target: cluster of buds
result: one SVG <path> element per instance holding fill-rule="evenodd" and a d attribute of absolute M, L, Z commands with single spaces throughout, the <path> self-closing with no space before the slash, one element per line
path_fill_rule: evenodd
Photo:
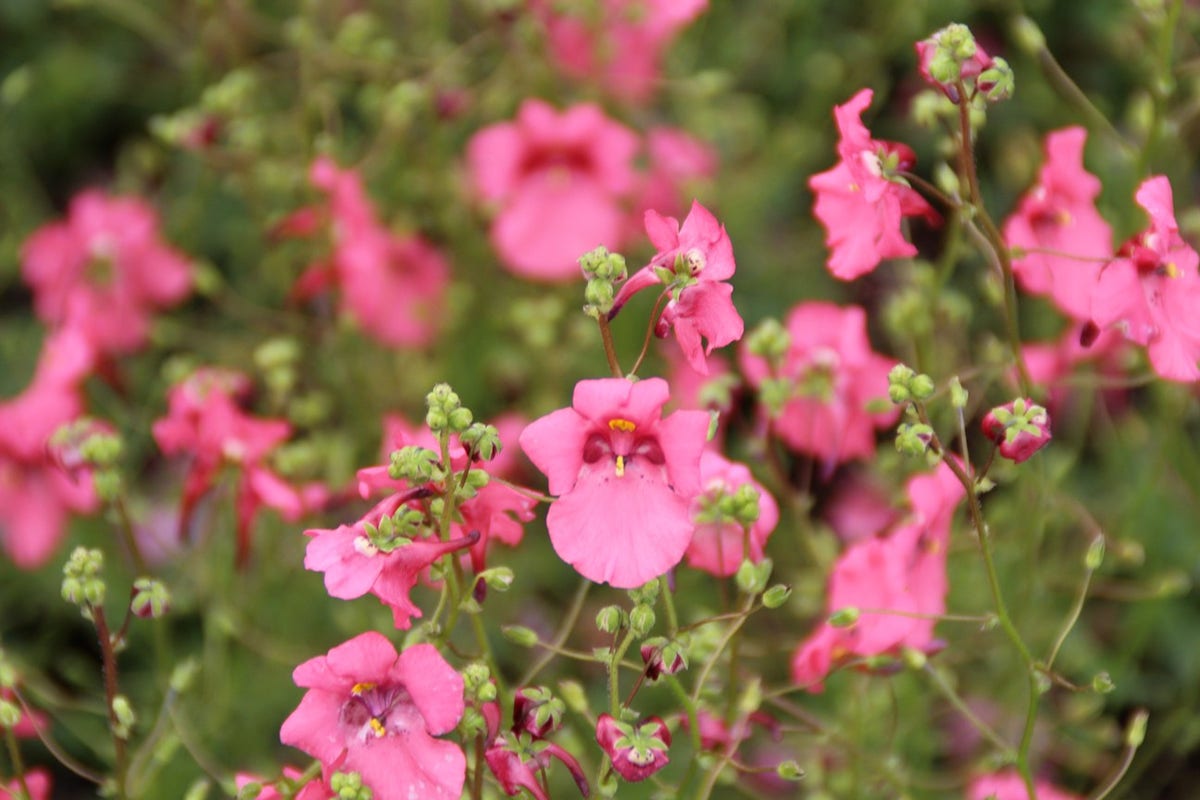
<path fill-rule="evenodd" d="M 485 755 L 485 761 L 507 795 L 514 796 L 526 791 L 537 800 L 550 800 L 536 774 L 548 768 L 552 758 L 560 761 L 570 772 L 582 796 L 590 796 L 590 786 L 578 761 L 561 746 L 547 738 L 561 727 L 566 705 L 547 688 L 535 686 L 517 690 L 514 701 L 513 724 L 510 730 L 498 735 L 493 734 Z"/>
<path fill-rule="evenodd" d="M 73 478 L 90 476 L 96 493 L 106 502 L 114 502 L 120 494 L 121 480 L 118 465 L 123 449 L 122 440 L 107 422 L 84 417 L 60 427 L 49 440 L 49 452 L 61 467 Z"/>
<path fill-rule="evenodd" d="M 61 590 L 63 599 L 72 604 L 82 606 L 100 606 L 105 600 L 106 586 L 101 576 L 104 563 L 104 556 L 100 550 L 77 547 L 70 556 L 63 569 L 64 577 Z"/>
<path fill-rule="evenodd" d="M 608 317 L 613 310 L 618 285 L 624 282 L 628 274 L 625 258 L 620 253 L 611 253 L 601 245 L 577 259 L 587 283 L 585 290 L 585 301 L 584 312 L 594 318 Z"/>
<path fill-rule="evenodd" d="M 980 97 L 991 103 L 1011 97 L 1014 87 L 1013 71 L 1003 58 L 990 56 L 979 46 L 971 32 L 965 25 L 954 23 L 936 32 L 930 37 L 916 44 L 920 72 L 926 83 L 939 90 L 954 104 Z"/>

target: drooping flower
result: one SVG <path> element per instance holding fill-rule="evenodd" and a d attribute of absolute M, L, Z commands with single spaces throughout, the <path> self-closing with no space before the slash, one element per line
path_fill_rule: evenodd
<path fill-rule="evenodd" d="M 631 102 L 645 102 L 660 82 L 660 63 L 663 52 L 677 33 L 707 8 L 708 0 L 605 0 L 573 10 L 570 5 L 544 0 L 531 0 L 530 5 L 546 27 L 551 55 L 566 74 L 576 79 L 595 80 L 608 92 Z"/>
<path fill-rule="evenodd" d="M 130 354 L 146 343 L 153 313 L 175 305 L 185 298 L 192 288 L 192 268 L 188 258 L 161 240 L 156 212 L 140 198 L 110 197 L 97 190 L 87 190 L 72 198 L 66 221 L 44 225 L 27 240 L 22 251 L 23 277 L 33 290 L 35 310 L 39 318 L 55 328 L 72 327 L 80 332 L 98 355 Z"/>
<path fill-rule="evenodd" d="M 596 729 L 596 739 L 611 761 L 614 771 L 627 781 L 636 782 L 643 780 L 662 769 L 669 761 L 668 752 L 672 737 L 669 729 L 661 718 L 653 716 L 633 724 L 618 721 L 605 712 L 598 717 Z"/>
<path fill-rule="evenodd" d="M 778 522 L 779 512 L 775 500 L 752 476 L 748 467 L 743 464 L 732 462 L 712 450 L 705 450 L 700 461 L 702 492 L 691 501 L 695 531 L 686 553 L 688 565 L 718 576 L 733 575 L 744 559 L 757 563 L 763 559 L 765 544 Z M 750 487 L 757 495 L 758 518 L 745 528 L 730 516 L 724 505 L 740 500 L 738 493 L 739 487 Z"/>
<path fill-rule="evenodd" d="M 1046 158 L 1035 185 L 1021 200 L 1016 211 L 1005 223 L 1004 236 L 1009 246 L 1023 253 L 1012 262 L 1014 273 L 1023 288 L 1030 293 L 1050 296 L 1061 310 L 1075 320 L 1087 321 L 1091 314 L 1091 294 L 1104 262 L 1112 258 L 1111 229 L 1095 208 L 1095 199 L 1101 188 L 1099 180 L 1083 169 L 1083 153 L 1087 131 L 1079 126 L 1049 133 L 1045 143 Z"/>
<path fill-rule="evenodd" d="M 1200 255 L 1181 238 L 1175 218 L 1171 185 L 1165 176 L 1153 176 L 1142 183 L 1134 197 L 1150 217 L 1150 227 L 1132 238 L 1118 250 L 1117 257 L 1102 269 L 1091 298 L 1091 319 L 1098 328 L 1117 327 L 1128 339 L 1146 347 L 1152 367 L 1164 379 L 1189 383 L 1200 378 L 1200 315 L 1195 312 L 1200 306 Z"/>
<path fill-rule="evenodd" d="M 1017 463 L 1025 461 L 1049 442 L 1051 438 L 1049 415 L 1045 408 L 1026 398 L 1019 398 L 1006 404 L 991 409 L 982 420 L 982 429 L 985 436 L 998 446 L 1000 455 Z"/>
<path fill-rule="evenodd" d="M 258 511 L 263 505 L 277 510 L 287 521 L 294 521 L 309 509 L 321 506 L 327 494 L 323 487 L 314 485 L 300 489 L 289 485 L 267 466 L 268 456 L 291 435 L 291 427 L 285 420 L 258 419 L 242 410 L 237 400 L 249 390 L 250 382 L 244 375 L 227 369 L 198 369 L 168 391 L 168 415 L 154 422 L 152 429 L 155 440 L 166 455 L 187 455 L 189 465 L 183 488 L 180 517 L 180 539 L 184 538 L 197 503 L 213 486 L 223 465 L 241 470 L 235 498 L 238 564 L 244 564 L 249 557 L 252 529 Z"/>
<path fill-rule="evenodd" d="M 395 234 L 382 224 L 356 170 L 340 168 L 328 157 L 319 157 L 312 166 L 309 177 L 313 185 L 327 194 L 327 207 L 302 209 L 289 217 L 279 229 L 286 235 L 309 235 L 318 229 L 320 220 L 327 217 L 331 225 L 333 248 L 328 260 L 316 263 L 301 277 L 293 294 L 304 298 L 335 286 L 341 290 L 341 305 L 367 335 L 389 346 L 420 346 L 428 344 L 436 334 L 450 272 L 444 257 L 434 246 L 420 236 Z"/>
<path fill-rule="evenodd" d="M 322 762 L 325 772 L 358 772 L 377 800 L 408 800 L 416 797 L 458 800 L 465 780 L 465 755 L 455 743 L 435 738 L 454 730 L 464 711 L 463 680 L 432 645 L 421 643 L 398 653 L 385 636 L 368 631 L 298 666 L 292 676 L 297 685 L 308 690 L 295 711 L 284 721 L 279 738 L 285 744 L 294 746 Z"/>
<path fill-rule="evenodd" d="M 855 306 L 843 308 L 824 302 L 805 302 L 793 308 L 785 322 L 791 341 L 778 379 L 790 381 L 793 392 L 771 420 L 774 430 L 790 448 L 823 460 L 827 467 L 853 459 L 873 457 L 875 448 L 874 429 L 894 424 L 898 412 L 887 403 L 879 412 L 870 407 L 873 402 L 887 396 L 888 373 L 895 361 L 872 351 L 867 335 L 865 311 Z M 771 375 L 766 360 L 742 350 L 742 370 L 753 387 L 760 388 Z"/>
<path fill-rule="evenodd" d="M 826 244 L 832 250 L 827 265 L 832 274 L 842 280 L 851 280 L 872 271 L 882 259 L 915 256 L 917 249 L 903 238 L 901 219 L 907 216 L 922 216 L 932 223 L 939 219 L 935 211 L 898 173 L 911 168 L 916 161 L 912 150 L 903 144 L 874 140 L 859 117 L 870 104 L 873 94 L 870 89 L 863 89 L 843 105 L 834 108 L 840 138 L 837 148 L 840 160 L 833 168 L 810 178 L 809 185 L 816 195 L 814 214 L 826 229 Z"/>
<path fill-rule="evenodd" d="M 491 240 L 504 265 L 521 277 L 550 281 L 572 280 L 579 276 L 578 256 L 600 245 L 617 250 L 624 242 L 625 205 L 637 185 L 632 160 L 639 147 L 637 134 L 609 118 L 594 104 L 577 104 L 560 113 L 544 101 L 529 98 L 522 104 L 514 121 L 493 124 L 475 133 L 468 146 L 467 160 L 473 187 L 481 199 L 498 210 L 491 227 Z"/>
<path fill-rule="evenodd" d="M 821 692 L 823 679 L 834 665 L 849 659 L 896 653 L 905 648 L 927 651 L 935 648 L 933 631 L 936 615 L 944 613 L 947 588 L 946 557 L 952 516 L 965 491 L 948 466 L 941 464 L 934 473 L 911 478 L 907 488 L 912 514 L 888 535 L 859 541 L 844 551 L 833 568 L 828 589 L 828 610 L 831 614 L 855 608 L 857 616 L 847 625 L 839 627 L 824 621 L 794 654 L 792 664 L 793 679 L 812 692 Z"/>
<path fill-rule="evenodd" d="M 663 418 L 660 413 L 670 394 L 666 382 L 656 377 L 638 382 L 614 378 L 581 381 L 575 386 L 572 407 L 557 410 L 529 424 L 520 436 L 521 448 L 548 478 L 550 493 L 557 496 L 547 515 L 547 527 L 556 553 L 589 579 L 622 588 L 637 587 L 665 573 L 681 560 L 694 532 L 688 504 L 701 487 L 699 465 L 710 417 L 702 411 L 677 411 Z"/>
<path fill-rule="evenodd" d="M 692 369 L 707 375 L 706 355 L 741 338 L 744 328 L 743 321 L 732 303 L 732 286 L 725 282 L 731 278 L 736 268 L 731 243 L 723 225 L 703 206 L 694 200 L 691 210 L 681 226 L 676 219 L 663 216 L 652 210 L 646 212 L 645 219 L 647 234 L 658 251 L 648 264 L 622 284 L 609 315 L 610 320 L 634 294 L 652 285 L 665 285 L 672 295 L 656 324 L 656 333 L 661 337 L 672 329 Z"/>
<path fill-rule="evenodd" d="M 972 781 L 967 790 L 966 800 L 1029 800 L 1029 795 L 1022 777 L 1016 770 L 1009 769 L 1001 772 L 979 776 Z M 1063 790 L 1044 780 L 1038 780 L 1034 783 L 1038 800 L 1081 800 L 1080 796 Z"/>
<path fill-rule="evenodd" d="M 51 559 L 61 540 L 71 512 L 84 513 L 95 511 L 99 504 L 88 470 L 66 468 L 47 445 L 57 429 L 81 416 L 84 407 L 79 385 L 93 368 L 93 352 L 83 333 L 69 327 L 46 338 L 33 380 L 19 396 L 0 402 L 0 543 L 13 562 L 22 569 L 35 569 Z"/>

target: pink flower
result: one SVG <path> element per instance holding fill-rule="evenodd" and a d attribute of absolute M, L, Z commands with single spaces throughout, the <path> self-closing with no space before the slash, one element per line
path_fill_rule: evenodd
<path fill-rule="evenodd" d="M 736 268 L 731 242 L 724 228 L 710 212 L 694 200 L 691 210 L 681 226 L 676 219 L 662 216 L 653 210 L 645 212 L 646 231 L 658 251 L 648 264 L 632 276 L 620 287 L 609 315 L 610 320 L 634 294 L 652 285 L 666 284 L 672 295 L 656 325 L 656 331 L 660 337 L 672 329 L 692 369 L 707 375 L 706 354 L 741 338 L 744 329 L 743 322 L 731 300 L 732 286 L 724 281 L 731 278 Z"/>
<path fill-rule="evenodd" d="M 49 729 L 49 720 L 45 715 L 37 711 L 30 711 L 17 700 L 15 692 L 10 688 L 0 687 L 0 700 L 8 702 L 21 707 L 21 715 L 12 729 L 13 734 L 19 738 L 33 738 L 38 736 L 39 731 L 43 731 Z"/>
<path fill-rule="evenodd" d="M 874 96 L 870 89 L 862 89 L 843 106 L 836 106 L 834 111 L 840 136 L 837 148 L 840 160 L 834 168 L 810 177 L 809 185 L 816 195 L 814 214 L 826 229 L 826 244 L 832 249 L 827 266 L 832 274 L 842 280 L 851 280 L 872 271 L 882 259 L 913 256 L 917 249 L 904 239 L 901 230 L 901 219 L 906 216 L 923 216 L 932 224 L 940 219 L 926 201 L 896 173 L 912 168 L 915 158 L 910 148 L 902 144 L 873 140 L 859 118 Z"/>
<path fill-rule="evenodd" d="M 872 351 L 867 336 L 865 311 L 857 306 L 842 308 L 825 302 L 806 302 L 795 307 L 788 315 L 786 326 L 792 340 L 781 374 L 775 377 L 790 380 L 794 386 L 793 394 L 772 423 L 775 431 L 790 448 L 823 460 L 828 467 L 857 458 L 871 458 L 875 450 L 874 429 L 892 425 L 899 413 L 887 403 L 883 411 L 871 412 L 867 405 L 887 397 L 888 373 L 895 361 Z M 742 351 L 742 367 L 749 382 L 758 389 L 770 375 L 765 360 Z"/>
<path fill-rule="evenodd" d="M 544 0 L 531 0 L 530 5 L 546 27 L 552 56 L 566 74 L 577 79 L 595 79 L 609 92 L 631 102 L 645 102 L 660 81 L 660 64 L 662 53 L 677 33 L 707 8 L 707 0 L 602 0 L 596 4 L 596 14 L 588 8 L 572 11 L 570 5 Z"/>
<path fill-rule="evenodd" d="M 1029 795 L 1023 780 L 1017 771 L 1010 769 L 1002 772 L 976 777 L 967 788 L 967 800 L 987 800 L 992 797 L 996 800 L 1029 800 Z M 1035 782 L 1035 788 L 1038 800 L 1081 800 L 1080 796 L 1066 792 L 1045 781 L 1040 780 Z"/>
<path fill-rule="evenodd" d="M 623 244 L 624 204 L 637 184 L 632 162 L 639 145 L 636 133 L 606 117 L 595 104 L 578 104 L 560 113 L 543 101 L 529 98 L 522 104 L 515 121 L 492 124 L 476 133 L 468 144 L 467 161 L 473 187 L 481 199 L 499 210 L 491 228 L 491 241 L 504 264 L 517 275 L 538 280 L 561 281 L 579 277 L 578 256 L 602 244 L 614 250 Z"/>
<path fill-rule="evenodd" d="M 47 770 L 40 768 L 35 768 L 26 772 L 23 777 L 25 786 L 29 792 L 28 800 L 50 800 L 52 783 L 50 774 Z M 15 778 L 5 783 L 0 784 L 0 797 L 6 798 L 15 797 L 27 797 L 22 790 L 22 779 Z"/>
<path fill-rule="evenodd" d="M 465 777 L 465 756 L 455 743 L 434 738 L 454 730 L 464 712 L 463 679 L 430 644 L 416 644 L 399 654 L 385 637 L 375 632 L 364 633 L 298 666 L 292 675 L 296 685 L 309 690 L 281 728 L 280 740 L 321 761 L 325 771 L 358 772 L 377 800 L 407 800 L 414 797 L 458 799 Z"/>
<path fill-rule="evenodd" d="M 148 337 L 152 312 L 178 304 L 191 291 L 192 275 L 189 259 L 160 240 L 157 214 L 139 198 L 111 198 L 94 189 L 77 194 L 71 202 L 66 221 L 46 225 L 34 232 L 23 248 L 23 276 L 34 292 L 35 309 L 40 319 L 55 327 L 76 327 L 99 354 L 120 355 L 142 348 Z"/>
<path fill-rule="evenodd" d="M 222 466 L 233 465 L 241 469 L 235 501 L 237 521 L 237 560 L 242 565 L 248 560 L 253 523 L 259 509 L 264 505 L 276 509 L 287 521 L 295 521 L 309 509 L 321 505 L 327 493 L 320 487 L 296 489 L 285 482 L 266 466 L 267 456 L 290 436 L 291 428 L 287 421 L 260 419 L 249 415 L 238 406 L 237 397 L 249 391 L 250 381 L 240 373 L 219 369 L 199 369 L 168 391 L 168 414 L 152 425 L 153 437 L 166 455 L 187 455 L 190 461 L 181 499 L 180 539 L 185 539 L 192 513 L 201 497 L 213 487 Z"/>
<path fill-rule="evenodd" d="M 0 542 L 14 563 L 22 569 L 36 569 L 52 558 L 62 538 L 71 512 L 88 513 L 100 506 L 87 470 L 67 469 L 49 448 L 49 440 L 59 427 L 78 418 L 84 410 L 79 386 L 93 366 L 93 352 L 82 333 L 69 327 L 49 336 L 44 342 L 36 371 L 30 384 L 20 395 L 0 403 Z"/>
<path fill-rule="evenodd" d="M 304 565 L 307 569 L 324 573 L 325 587 L 330 596 L 342 599 L 354 599 L 370 593 L 392 609 L 394 625 L 401 629 L 409 629 L 412 617 L 422 617 L 421 609 L 410 601 L 409 595 L 423 572 L 442 556 L 470 546 L 480 538 L 476 531 L 469 536 L 444 541 L 433 535 L 411 537 L 403 534 L 391 534 L 380 527 L 384 519 L 407 507 L 409 503 L 428 496 L 428 490 L 419 487 L 404 494 L 393 494 L 378 504 L 354 525 L 342 525 L 334 529 L 309 529 L 304 533 L 311 538 L 307 546 Z"/>
<path fill-rule="evenodd" d="M 1034 294 L 1049 294 L 1061 310 L 1074 319 L 1084 321 L 1090 319 L 1092 287 L 1096 284 L 1103 261 L 1112 258 L 1111 229 L 1096 210 L 1094 201 L 1100 190 L 1100 180 L 1083 170 L 1083 153 L 1087 131 L 1080 127 L 1072 127 L 1048 134 L 1045 145 L 1046 158 L 1039 175 L 1038 183 L 1022 198 L 1015 213 L 1005 223 L 1004 236 L 1009 246 L 1017 250 L 1033 250 L 1013 260 L 1014 273 L 1025 290 Z"/>
<path fill-rule="evenodd" d="M 1128 341 L 1115 329 L 1103 330 L 1085 346 L 1080 342 L 1086 330 L 1086 324 L 1077 323 L 1064 331 L 1056 341 L 1028 343 L 1022 346 L 1022 355 L 1034 384 L 1049 389 L 1045 406 L 1055 414 L 1061 414 L 1074 390 L 1069 378 L 1085 364 L 1091 365 L 1091 372 L 1098 378 L 1116 381 L 1126 375 L 1132 348 Z M 1103 391 L 1105 402 L 1111 411 L 1121 408 L 1125 402 L 1126 392 L 1118 388 Z M 1014 388 L 1019 382 L 1014 369 L 1010 382 Z"/>
<path fill-rule="evenodd" d="M 1050 418 L 1046 409 L 1027 398 L 1021 398 L 991 409 L 982 420 L 982 429 L 986 437 L 999 447 L 1000 455 L 1017 463 L 1022 463 L 1047 444 L 1051 440 Z"/>
<path fill-rule="evenodd" d="M 1183 382 L 1200 380 L 1200 316 L 1195 312 L 1200 306 L 1200 274 L 1197 270 L 1200 257 L 1180 236 L 1173 209 L 1172 189 L 1165 176 L 1153 176 L 1141 184 L 1134 197 L 1150 216 L 1150 227 L 1121 246 L 1116 258 L 1102 269 L 1091 299 L 1091 319 L 1098 328 L 1118 327 L 1128 339 L 1146 347 L 1153 368 L 1162 378 Z"/>
<path fill-rule="evenodd" d="M 237 789 L 241 790 L 246 786 L 256 783 L 263 787 L 253 800 L 284 800 L 284 796 L 274 785 L 251 773 L 240 772 L 235 775 L 235 784 Z M 329 788 L 320 780 L 315 779 L 308 782 L 294 795 L 288 795 L 296 800 L 331 800 L 336 797 Z M 296 780 L 302 775 L 301 771 L 293 767 L 285 766 L 282 770 L 283 777 L 292 780 Z"/>
<path fill-rule="evenodd" d="M 701 457 L 700 469 L 703 491 L 693 499 L 691 508 L 696 530 L 686 552 L 687 564 L 717 576 L 733 575 L 745 558 L 757 564 L 762 560 L 765 544 L 778 522 L 779 512 L 773 497 L 753 478 L 748 467 L 728 460 L 716 452 L 705 450 Z M 738 522 L 727 520 L 720 512 L 722 497 L 733 496 L 741 486 L 749 486 L 759 493 L 759 516 L 746 533 Z"/>
<path fill-rule="evenodd" d="M 935 648 L 933 637 L 934 617 L 944 613 L 947 588 L 945 567 L 952 514 L 964 494 L 962 486 L 944 463 L 932 474 L 916 476 L 909 481 L 907 490 L 912 510 L 910 518 L 886 536 L 864 540 L 851 545 L 836 562 L 828 586 L 828 612 L 833 613 L 852 608 L 860 611 L 856 620 L 846 627 L 836 627 L 825 621 L 798 649 L 792 660 L 793 679 L 813 692 L 821 692 L 823 679 L 834 664 L 853 658 L 895 653 L 906 647 L 926 651 Z"/>
<path fill-rule="evenodd" d="M 602 713 L 598 718 L 596 730 L 597 741 L 610 759 L 614 770 L 627 781 L 636 782 L 643 780 L 662 769 L 669 761 L 668 750 L 672 739 L 670 731 L 661 718 L 653 716 L 635 724 L 620 722 L 607 713 Z"/>
<path fill-rule="evenodd" d="M 830 496 L 825 502 L 821 515 L 842 541 L 848 544 L 872 537 L 883 532 L 897 520 L 898 512 L 893 506 L 888 493 L 878 482 L 856 470 L 851 470 L 840 474 Z"/>
<path fill-rule="evenodd" d="M 356 171 L 339 169 L 327 156 L 316 159 L 309 173 L 312 184 L 328 194 L 328 215 L 332 224 L 333 250 L 328 264 L 318 263 L 299 280 L 296 292 L 301 298 L 335 285 L 340 288 L 342 307 L 367 335 L 388 346 L 424 346 L 436 336 L 450 270 L 442 254 L 419 235 L 396 235 L 382 225 Z M 287 219 L 284 231 L 305 236 L 313 227 L 311 209 L 303 209 Z"/>
<path fill-rule="evenodd" d="M 571 773 L 583 797 L 590 796 L 590 787 L 581 767 L 575 758 L 558 744 L 547 740 L 532 739 L 527 735 L 516 734 L 512 736 L 505 735 L 497 736 L 485 752 L 486 763 L 507 795 L 516 796 L 525 790 L 536 800 L 551 800 L 537 777 L 537 772 L 542 772 L 550 765 L 552 757 L 561 761 Z"/>
<path fill-rule="evenodd" d="M 708 414 L 700 411 L 677 411 L 661 419 L 662 408 L 670 396 L 666 382 L 657 377 L 637 382 L 616 378 L 580 381 L 575 387 L 572 407 L 557 410 L 529 424 L 520 436 L 521 448 L 548 478 L 550 493 L 558 496 L 547 514 L 547 528 L 556 553 L 589 579 L 622 588 L 637 587 L 665 573 L 681 560 L 694 533 L 688 504 L 701 489 L 699 463 L 708 428 Z"/>

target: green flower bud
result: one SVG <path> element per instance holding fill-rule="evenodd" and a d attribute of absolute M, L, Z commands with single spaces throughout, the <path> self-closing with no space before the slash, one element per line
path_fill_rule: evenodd
<path fill-rule="evenodd" d="M 892 403 L 899 405 L 907 403 L 911 398 L 911 393 L 907 387 L 899 384 L 890 384 L 888 390 L 888 396 Z"/>
<path fill-rule="evenodd" d="M 908 668 L 917 671 L 924 669 L 927 663 L 927 656 L 923 651 L 909 647 L 904 647 L 901 652 L 902 659 Z"/>
<path fill-rule="evenodd" d="M 751 354 L 764 358 L 769 362 L 777 365 L 787 353 L 790 348 L 791 340 L 790 334 L 779 321 L 773 318 L 767 318 L 758 324 L 746 337 L 746 346 Z"/>
<path fill-rule="evenodd" d="M 586 693 L 581 684 L 573 680 L 561 680 L 558 685 L 558 695 L 569 709 L 578 714 L 586 714 L 589 710 L 589 705 Z"/>
<path fill-rule="evenodd" d="M 771 559 L 767 558 L 756 564 L 747 559 L 743 560 L 735 575 L 735 582 L 741 592 L 748 595 L 757 595 L 765 589 L 773 567 Z"/>
<path fill-rule="evenodd" d="M 623 629 L 628 625 L 628 618 L 625 611 L 621 607 L 614 605 L 610 605 L 600 609 L 595 618 L 595 623 L 598 629 L 602 632 L 610 634 L 614 634 Z"/>
<path fill-rule="evenodd" d="M 22 716 L 22 710 L 17 704 L 5 699 L 0 698 L 0 728 L 11 729 L 16 727 Z"/>
<path fill-rule="evenodd" d="M 517 625 L 502 626 L 502 633 L 507 640 L 519 646 L 526 647 L 536 646 L 539 640 L 537 633 L 528 627 Z"/>
<path fill-rule="evenodd" d="M 132 592 L 131 609 L 134 614 L 142 618 L 160 618 L 167 612 L 170 601 L 170 595 L 165 585 L 157 580 L 146 578 L 138 578 L 134 583 Z"/>
<path fill-rule="evenodd" d="M 491 461 L 501 452 L 502 446 L 498 431 L 494 426 L 481 423 L 474 423 L 460 435 L 460 441 L 473 460 Z"/>
<path fill-rule="evenodd" d="M 464 684 L 464 692 L 469 696 L 475 696 L 479 688 L 489 683 L 491 678 L 490 669 L 485 663 L 479 662 L 472 662 L 464 667 L 461 672 Z"/>
<path fill-rule="evenodd" d="M 1134 713 L 1130 720 L 1126 729 L 1124 740 L 1126 745 L 1132 749 L 1140 747 L 1144 740 L 1148 722 L 1149 714 L 1145 709 L 1140 709 Z"/>
<path fill-rule="evenodd" d="M 92 476 L 94 489 L 97 495 L 106 503 L 113 503 L 120 497 L 122 486 L 121 474 L 112 468 L 108 469 L 101 469 L 94 471 Z"/>
<path fill-rule="evenodd" d="M 1108 672 L 1102 671 L 1094 676 L 1091 682 L 1091 687 L 1094 692 L 1098 694 L 1108 694 L 1115 690 L 1115 684 L 1112 680 Z"/>
<path fill-rule="evenodd" d="M 113 732 L 118 738 L 125 739 L 129 738 L 132 728 L 136 722 L 136 715 L 126 695 L 117 695 L 113 698 L 112 705 L 113 713 L 116 719 L 116 724 Z"/>
<path fill-rule="evenodd" d="M 910 391 L 915 400 L 919 402 L 924 402 L 930 399 L 936 391 L 936 385 L 930 376 L 923 374 L 917 374 L 911 380 L 909 386 Z"/>
<path fill-rule="evenodd" d="M 103 553 L 99 550 L 91 550 L 78 546 L 72 553 L 63 569 L 64 579 L 62 586 L 62 597 L 68 602 L 78 605 L 85 603 L 100 605 L 103 601 L 105 593 L 105 586 L 99 575 L 103 568 Z"/>
<path fill-rule="evenodd" d="M 361 775 L 356 772 L 335 772 L 330 779 L 330 788 L 334 792 L 336 800 L 373 800 L 373 794 L 371 789 L 363 785 Z"/>
<path fill-rule="evenodd" d="M 969 396 L 967 390 L 963 388 L 958 377 L 954 376 L 950 381 L 949 387 L 951 403 L 954 408 L 961 410 L 965 408 L 967 404 Z"/>
<path fill-rule="evenodd" d="M 169 685 L 172 691 L 178 694 L 186 692 L 193 683 L 200 670 L 199 662 L 193 658 L 188 658 L 175 666 L 169 679 Z"/>
<path fill-rule="evenodd" d="M 480 573 L 479 577 L 483 579 L 489 588 L 501 592 L 507 591 L 512 585 L 514 578 L 514 574 L 511 568 L 501 566 L 487 569 Z"/>
<path fill-rule="evenodd" d="M 769 609 L 776 609 L 780 607 L 787 601 L 792 592 L 791 586 L 784 584 L 779 584 L 769 588 L 763 593 L 762 600 L 764 606 Z"/>
<path fill-rule="evenodd" d="M 805 776 L 805 772 L 800 767 L 796 761 L 792 760 L 788 760 L 777 764 L 776 771 L 777 776 L 784 780 L 794 782 L 802 780 Z"/>
<path fill-rule="evenodd" d="M 264 787 L 263 783 L 256 782 L 249 782 L 240 787 L 235 796 L 237 800 L 257 800 Z"/>
<path fill-rule="evenodd" d="M 631 631 L 637 636 L 642 637 L 652 629 L 656 621 L 656 614 L 651 606 L 643 604 L 637 604 L 629 614 L 629 622 Z"/>
<path fill-rule="evenodd" d="M 860 616 L 860 612 L 858 608 L 850 606 L 838 610 L 829 616 L 828 622 L 832 627 L 839 628 L 846 628 L 850 627 L 856 623 Z"/>
<path fill-rule="evenodd" d="M 1103 561 L 1105 553 L 1105 537 L 1101 534 L 1095 537 L 1089 546 L 1085 558 L 1085 566 L 1088 571 L 1093 572 L 1100 567 Z"/>
<path fill-rule="evenodd" d="M 183 797 L 183 800 L 206 800 L 211 790 L 212 786 L 210 782 L 207 778 L 199 778 L 191 784 Z M 115 786 L 109 778 L 98 792 L 99 796 L 104 797 L 112 797 L 116 795 Z"/>

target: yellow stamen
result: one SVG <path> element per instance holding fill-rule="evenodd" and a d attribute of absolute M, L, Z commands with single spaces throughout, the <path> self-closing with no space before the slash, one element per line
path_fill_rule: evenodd
<path fill-rule="evenodd" d="M 376 718 L 372 717 L 369 723 L 370 726 L 377 737 L 382 737 L 386 734 L 386 730 L 383 724 Z"/>
<path fill-rule="evenodd" d="M 1180 271 L 1175 262 L 1169 262 L 1164 265 L 1164 272 L 1166 276 L 1173 279 L 1179 277 Z"/>
<path fill-rule="evenodd" d="M 358 696 L 376 687 L 374 683 L 357 683 L 352 688 L 352 695 Z"/>
<path fill-rule="evenodd" d="M 624 457 L 621 455 L 616 455 L 616 465 L 615 470 L 617 477 L 623 477 L 625 470 L 625 466 Z"/>
<path fill-rule="evenodd" d="M 621 418 L 615 418 L 610 420 L 608 424 L 611 430 L 616 431 L 631 432 L 636 429 L 636 425 L 634 422 Z"/>

